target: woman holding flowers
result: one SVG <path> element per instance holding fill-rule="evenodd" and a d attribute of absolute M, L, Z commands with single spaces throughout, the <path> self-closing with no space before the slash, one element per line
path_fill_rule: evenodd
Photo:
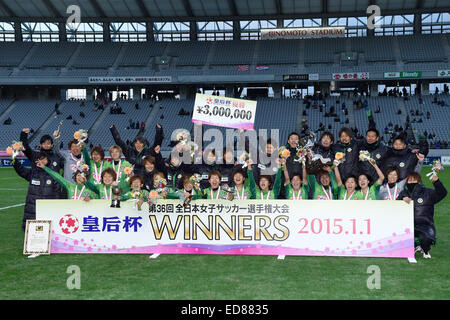
<path fill-rule="evenodd" d="M 127 200 L 131 200 L 136 202 L 136 208 L 140 211 L 143 203 L 148 201 L 149 199 L 149 193 L 147 190 L 143 189 L 144 185 L 144 181 L 142 177 L 138 175 L 132 175 L 129 180 L 130 190 L 126 192 L 122 195 L 122 200 L 127 201 Z"/>
<path fill-rule="evenodd" d="M 192 200 L 202 199 L 202 194 L 200 188 L 200 184 L 201 178 L 197 173 L 191 176 L 187 175 L 183 176 L 183 189 L 175 190 L 171 190 L 167 194 L 167 199 L 181 199 L 188 203 Z"/>
<path fill-rule="evenodd" d="M 132 147 L 127 146 L 127 145 L 121 138 L 119 133 L 114 125 L 110 125 L 110 130 L 116 144 L 122 148 L 122 151 L 127 161 L 129 161 L 134 167 L 134 173 L 142 176 L 144 171 L 143 163 L 142 162 L 145 157 L 150 155 L 155 157 L 160 151 L 160 147 L 162 143 L 163 139 L 163 129 L 161 125 L 157 123 L 154 143 L 152 147 L 147 145 L 147 141 L 144 137 L 143 134 L 146 128 L 144 127 L 140 129 L 137 135 L 132 143 Z"/>
<path fill-rule="evenodd" d="M 368 161 L 373 167 L 378 175 L 378 180 L 372 184 L 372 180 L 371 176 L 365 173 L 361 173 L 358 177 L 358 185 L 360 189 L 355 196 L 360 200 L 377 200 L 380 187 L 384 180 L 384 175 L 378 166 L 375 160 L 371 158 L 365 153 L 361 151 L 361 158 L 365 160 L 362 161 Z"/>
<path fill-rule="evenodd" d="M 96 198 L 96 194 L 91 190 L 85 186 L 87 180 L 89 175 L 89 167 L 85 164 L 83 162 L 79 161 L 74 169 L 73 179 L 76 183 L 72 183 L 71 181 L 67 180 L 58 173 L 51 170 L 41 162 L 36 165 L 42 169 L 46 172 L 65 189 L 67 193 L 68 199 L 73 200 L 81 200 L 88 201 Z"/>

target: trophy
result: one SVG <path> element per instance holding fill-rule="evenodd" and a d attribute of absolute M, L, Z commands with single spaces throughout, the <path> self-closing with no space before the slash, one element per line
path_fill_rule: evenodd
<path fill-rule="evenodd" d="M 231 188 L 227 185 L 223 185 L 222 188 L 223 191 L 227 193 L 227 199 L 231 200 L 235 199 L 234 198 L 235 193 L 236 193 L 235 189 Z M 230 199 L 228 197 L 229 194 L 233 195 L 232 196 L 232 198 Z"/>
<path fill-rule="evenodd" d="M 109 207 L 116 208 L 120 208 L 120 199 L 117 198 L 121 195 L 122 191 L 122 189 L 116 186 L 113 186 L 112 189 L 113 198 L 112 199 L 111 206 Z"/>
<path fill-rule="evenodd" d="M 179 198 L 183 201 L 183 207 L 185 207 L 189 205 L 192 200 L 192 198 L 193 198 L 191 194 L 190 193 L 188 197 L 187 198 L 184 194 L 184 192 L 180 192 Z"/>
<path fill-rule="evenodd" d="M 55 139 L 59 139 L 61 134 L 60 129 L 61 125 L 62 127 L 63 120 L 61 120 L 58 125 L 57 129 L 54 131 L 53 135 Z"/>

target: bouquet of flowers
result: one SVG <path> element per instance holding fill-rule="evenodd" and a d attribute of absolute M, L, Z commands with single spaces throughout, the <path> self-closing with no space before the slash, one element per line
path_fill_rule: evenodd
<path fill-rule="evenodd" d="M 361 150 L 359 156 L 359 160 L 362 161 L 368 161 L 373 165 L 377 162 L 372 158 L 371 157 L 369 152 L 365 150 Z"/>
<path fill-rule="evenodd" d="M 128 177 L 124 180 L 128 182 L 133 172 L 134 168 L 134 166 L 125 166 L 123 170 L 123 173 Z"/>
<path fill-rule="evenodd" d="M 192 185 L 197 186 L 199 185 L 202 179 L 200 174 L 196 173 L 192 175 L 189 179 L 189 181 Z"/>
<path fill-rule="evenodd" d="M 181 142 L 183 145 L 187 145 L 188 143 L 188 138 L 190 135 L 188 131 L 184 129 L 177 133 L 176 138 L 176 140 Z"/>
<path fill-rule="evenodd" d="M 156 202 L 159 197 L 159 193 L 157 191 L 153 190 L 149 192 L 149 204 L 153 203 L 157 203 Z"/>
<path fill-rule="evenodd" d="M 432 166 L 432 172 L 431 172 L 425 175 L 431 180 L 434 175 L 436 175 L 436 173 L 444 170 L 444 168 L 441 163 L 440 160 L 434 160 Z"/>
<path fill-rule="evenodd" d="M 86 177 L 89 172 L 89 166 L 84 162 L 80 160 L 81 161 L 77 161 L 76 165 L 72 168 L 75 172 L 78 171 L 80 171 L 82 175 L 86 178 Z"/>
<path fill-rule="evenodd" d="M 284 146 L 283 146 L 279 148 L 279 155 L 282 159 L 286 159 L 290 157 L 290 151 Z M 285 170 L 285 166 L 284 163 L 282 166 L 282 170 Z"/>
<path fill-rule="evenodd" d="M 246 168 L 247 166 L 247 162 L 250 158 L 250 154 L 246 152 L 245 152 L 241 154 L 240 159 L 240 160 L 243 164 L 242 163 L 242 168 Z"/>
<path fill-rule="evenodd" d="M 161 193 L 159 192 L 167 191 L 167 180 L 164 178 L 160 177 L 154 182 L 154 186 L 156 190 L 156 192 Z"/>
<path fill-rule="evenodd" d="M 134 202 L 135 200 L 135 206 L 139 212 L 140 210 L 141 212 L 142 208 L 140 204 L 139 205 L 139 200 L 143 198 L 143 192 L 141 190 L 135 189 L 131 191 L 131 198 Z"/>
<path fill-rule="evenodd" d="M 24 149 L 23 145 L 21 141 L 13 141 L 13 144 L 6 149 L 7 154 L 11 156 L 12 158 L 12 164 L 14 164 L 16 158 L 19 153 L 24 150 Z"/>
<path fill-rule="evenodd" d="M 333 169 L 338 165 L 344 162 L 345 160 L 345 156 L 343 152 L 337 152 L 335 155 L 335 159 L 331 168 Z"/>
<path fill-rule="evenodd" d="M 77 145 L 80 146 L 86 139 L 87 141 L 88 136 L 88 132 L 82 128 L 74 133 L 74 139 L 78 140 L 79 141 Z"/>
<path fill-rule="evenodd" d="M 191 159 L 191 163 L 195 162 L 194 161 L 195 155 L 199 149 L 199 146 L 194 142 L 192 141 L 190 141 L 187 143 L 187 147 L 190 152 Z"/>

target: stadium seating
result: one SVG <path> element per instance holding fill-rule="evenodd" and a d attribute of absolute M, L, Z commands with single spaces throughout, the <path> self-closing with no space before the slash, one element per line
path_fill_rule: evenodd
<path fill-rule="evenodd" d="M 450 141 L 449 121 L 450 103 L 450 98 L 446 95 L 440 95 L 436 98 L 440 101 L 443 100 L 446 102 L 446 106 L 440 106 L 434 103 L 433 104 L 434 96 L 422 96 L 423 104 L 419 104 L 418 97 L 409 97 L 405 104 L 413 130 L 417 140 L 419 135 L 423 135 L 426 130 L 428 133 L 435 134 L 436 138 L 429 140 L 429 142 L 444 141 Z M 416 112 L 418 109 L 420 116 L 411 115 L 411 111 Z M 426 116 L 427 112 L 430 112 L 430 120 Z M 422 122 L 417 122 L 422 118 Z"/>
<path fill-rule="evenodd" d="M 61 140 L 65 148 L 77 129 L 91 129 L 89 143 L 96 145 L 100 144 L 106 148 L 114 144 L 108 125 L 115 124 L 124 140 L 132 141 L 139 130 L 130 128 L 130 121 L 148 124 L 144 135 L 151 145 L 154 140 L 156 122 L 164 127 L 165 138 L 162 147 L 162 151 L 168 151 L 172 132 L 177 129 L 186 129 L 191 131 L 193 127 L 191 115 L 182 116 L 178 114 L 181 108 L 191 114 L 194 107 L 194 100 L 164 99 L 155 103 L 149 100 L 121 100 L 117 101 L 125 114 L 110 114 L 108 105 L 104 110 L 94 111 L 94 101 L 84 101 L 85 106 L 81 106 L 81 101 L 63 101 L 59 107 L 60 115 L 53 114 L 56 100 L 0 100 L 0 149 L 5 149 L 13 140 L 17 140 L 21 129 L 27 127 L 36 130 L 41 128 L 40 136 L 45 133 L 52 134 L 58 125 L 59 121 L 63 120 Z M 450 134 L 448 130 L 450 103 L 450 97 L 446 95 L 438 95 L 437 100 L 446 102 L 447 106 L 439 106 L 433 102 L 435 96 L 423 96 L 423 104 L 419 104 L 418 97 L 413 96 L 404 101 L 401 97 L 381 96 L 367 97 L 368 107 L 353 111 L 353 99 L 333 96 L 325 99 L 326 107 L 321 113 L 319 107 L 306 109 L 303 100 L 289 99 L 258 98 L 257 111 L 255 122 L 255 130 L 268 129 L 268 137 L 271 129 L 278 129 L 281 143 L 285 143 L 290 132 L 301 129 L 301 120 L 306 119 L 308 127 L 320 135 L 319 124 L 324 124 L 324 131 L 331 131 L 337 139 L 338 130 L 344 126 L 357 128 L 359 133 L 363 135 L 368 128 L 367 110 L 371 110 L 378 129 L 385 142 L 388 142 L 396 125 L 405 127 L 406 115 L 410 116 L 411 125 L 416 138 L 425 131 L 437 135 L 429 142 L 450 141 Z M 329 111 L 332 105 L 340 121 L 335 121 L 335 117 L 325 117 L 325 112 Z M 349 110 L 348 115 L 344 115 L 342 108 L 343 101 Z M 423 116 L 412 116 L 410 111 L 421 111 Z M 12 120 L 11 126 L 2 124 L 9 116 Z M 227 128 L 214 127 L 224 134 Z M 32 146 L 38 145 L 39 136 L 32 142 Z M 429 120 L 425 117 L 428 111 L 431 116 Z M 380 106 L 380 113 L 376 113 L 377 106 Z M 86 115 L 83 119 L 80 115 L 81 111 Z M 136 101 L 139 105 L 139 111 L 135 107 Z M 148 108 L 151 103 L 155 104 L 153 108 Z M 350 123 L 344 123 L 348 117 Z M 70 114 L 73 119 L 66 119 Z M 204 126 L 205 130 L 213 127 Z M 420 117 L 423 123 L 417 122 Z M 397 115 L 398 110 L 403 112 Z M 74 119 L 78 124 L 73 124 Z M 305 111 L 306 115 L 301 114 Z M 5 112 L 10 107 L 9 111 Z"/>
<path fill-rule="evenodd" d="M 450 69 L 450 62 L 445 48 L 450 45 L 449 37 L 440 35 L 415 35 L 413 36 L 359 37 L 340 39 L 323 39 L 247 41 L 240 40 L 212 42 L 204 41 L 129 43 L 0 43 L 0 77 L 35 77 L 38 71 L 34 70 L 38 68 L 44 70 L 42 76 L 77 77 L 103 76 L 158 75 L 239 75 L 247 71 L 237 71 L 239 65 L 248 65 L 250 75 L 256 72 L 279 75 L 290 73 L 322 73 L 339 72 L 380 72 L 400 70 L 442 70 Z M 357 53 L 357 64 L 353 66 L 341 66 L 339 54 L 344 52 Z M 270 68 L 264 70 L 256 70 L 257 65 L 265 65 Z M 21 70 L 13 70 L 20 66 Z"/>
<path fill-rule="evenodd" d="M 114 124 L 119 131 L 124 142 L 128 140 L 132 141 L 138 132 L 138 129 L 127 129 L 130 125 L 130 119 L 135 122 L 137 121 L 141 122 L 146 121 L 151 111 L 146 101 L 118 100 L 117 102 L 125 114 L 109 114 L 109 107 L 105 108 L 104 117 L 101 117 L 100 121 L 90 133 L 89 143 L 96 145 L 102 145 L 105 149 L 115 144 L 109 129 L 110 124 Z M 137 101 L 139 104 L 139 109 L 134 108 Z"/>
<path fill-rule="evenodd" d="M 14 140 L 19 140 L 20 132 L 23 128 L 33 128 L 36 132 L 54 111 L 55 100 L 45 100 L 41 101 L 31 100 L 19 100 L 14 102 L 14 106 L 8 114 L 3 114 L 0 118 L 0 144 L 4 150 Z M 12 120 L 11 125 L 4 125 L 3 123 L 9 116 Z M 35 140 L 32 146 L 39 144 L 39 140 Z"/>

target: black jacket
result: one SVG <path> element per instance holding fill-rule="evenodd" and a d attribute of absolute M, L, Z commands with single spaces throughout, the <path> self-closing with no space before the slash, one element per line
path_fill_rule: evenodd
<path fill-rule="evenodd" d="M 221 182 L 222 184 L 226 184 L 231 187 L 234 186 L 234 182 L 232 176 L 235 171 L 239 170 L 243 166 L 240 164 L 236 165 L 232 164 L 222 164 L 218 165 L 219 172 L 221 173 L 222 177 Z"/>
<path fill-rule="evenodd" d="M 191 166 L 189 165 L 183 164 L 183 163 L 176 167 L 171 164 L 170 163 L 170 159 L 166 162 L 165 166 L 164 171 L 163 171 L 167 179 L 167 183 L 169 188 L 171 188 L 175 191 L 183 188 L 183 182 L 182 180 L 184 175 L 188 175 L 191 174 Z"/>
<path fill-rule="evenodd" d="M 416 154 L 412 153 L 410 148 L 406 148 L 402 150 L 396 150 L 387 146 L 386 158 L 383 162 L 383 166 L 382 168 L 383 172 L 386 172 L 386 169 L 390 167 L 395 167 L 399 169 L 400 174 L 399 181 L 405 179 L 408 175 L 408 174 L 413 172 L 417 164 L 418 160 Z"/>
<path fill-rule="evenodd" d="M 308 158 L 306 162 L 306 167 L 308 174 L 316 174 L 325 166 L 331 166 L 333 163 L 334 158 L 334 154 L 333 145 L 329 147 L 325 147 L 319 142 L 320 143 L 315 143 L 313 147 L 311 149 L 315 155 L 316 154 L 321 155 L 324 159 L 328 158 L 330 160 L 323 164 L 321 160 L 316 160 L 312 161 L 312 158 Z"/>
<path fill-rule="evenodd" d="M 341 143 L 340 141 L 333 145 L 333 149 L 334 153 L 341 152 L 345 154 L 345 161 L 338 166 L 341 177 L 343 181 L 348 177 L 352 175 L 357 175 L 358 171 L 359 161 L 359 149 L 357 141 L 353 139 L 347 144 Z"/>
<path fill-rule="evenodd" d="M 197 173 L 201 175 L 202 179 L 200 183 L 200 189 L 204 189 L 209 187 L 208 174 L 214 171 L 219 171 L 220 173 L 221 165 L 215 163 L 213 164 L 201 163 L 203 164 L 191 165 L 191 166 L 193 173 Z"/>
<path fill-rule="evenodd" d="M 383 169 L 384 165 L 384 162 L 386 158 L 387 148 L 383 143 L 379 141 L 373 144 L 369 144 L 364 140 L 358 142 L 359 150 L 360 151 L 368 151 L 373 159 L 375 160 L 378 167 Z M 369 161 L 358 161 L 358 174 L 366 174 L 370 177 L 372 182 L 378 180 L 378 175 L 376 171 Z M 359 158 L 359 152 L 358 153 L 358 160 Z"/>
<path fill-rule="evenodd" d="M 152 147 L 145 145 L 142 151 L 138 152 L 134 146 L 134 141 L 132 147 L 129 147 L 120 137 L 120 135 L 114 125 L 110 130 L 116 144 L 121 147 L 123 153 L 127 161 L 134 165 L 134 173 L 143 176 L 145 171 L 145 169 L 142 163 L 143 159 L 147 156 L 151 156 L 158 157 L 154 149 L 157 146 L 162 144 L 163 138 L 163 128 L 156 128 L 156 131 L 154 143 Z M 141 128 L 136 138 L 141 137 L 145 129 L 145 128 Z"/>
<path fill-rule="evenodd" d="M 20 141 L 23 143 L 25 156 L 30 160 L 32 169 L 37 169 L 35 162 L 38 154 L 45 154 L 48 158 L 48 167 L 55 172 L 60 173 L 60 169 L 64 169 L 64 159 L 60 157 L 55 153 L 54 153 L 53 149 L 47 150 L 40 148 L 39 151 L 33 150 L 30 147 L 28 142 L 27 133 L 21 131 L 20 137 Z M 49 174 L 42 170 L 41 170 L 44 175 L 46 179 L 50 179 L 52 181 L 53 191 L 59 195 L 54 199 L 60 199 L 61 187 Z"/>
<path fill-rule="evenodd" d="M 296 152 L 297 152 L 296 148 L 291 147 L 289 144 L 286 144 L 286 148 L 290 151 L 290 155 L 286 160 L 286 169 L 288 170 L 289 176 L 292 180 L 293 175 L 295 174 L 299 174 L 303 179 L 302 167 L 302 163 L 299 161 L 293 161 L 297 159 Z M 284 179 L 284 174 L 283 177 Z"/>
<path fill-rule="evenodd" d="M 19 161 L 15 161 L 13 166 L 18 175 L 29 182 L 28 192 L 27 193 L 22 226 L 22 229 L 25 229 L 26 220 L 32 220 L 36 219 L 36 199 L 60 199 L 60 185 L 52 179 L 50 179 L 48 174 L 42 169 L 35 166 L 28 168 L 24 167 Z"/>
<path fill-rule="evenodd" d="M 427 188 L 420 184 L 415 186 L 414 190 L 408 190 L 407 185 L 397 198 L 397 200 L 402 200 L 406 197 L 411 198 L 414 202 L 414 228 L 426 234 L 431 239 L 435 242 L 434 210 L 434 205 L 443 199 L 447 195 L 447 191 L 441 181 L 439 180 L 433 183 L 435 189 Z"/>

